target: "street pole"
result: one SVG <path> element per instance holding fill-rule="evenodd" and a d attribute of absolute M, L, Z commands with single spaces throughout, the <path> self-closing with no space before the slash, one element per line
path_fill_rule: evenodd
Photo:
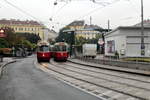
<path fill-rule="evenodd" d="M 74 51 L 73 45 L 75 44 L 75 38 L 74 40 L 75 36 L 75 31 L 70 31 L 71 37 L 71 44 L 70 53 L 70 57 L 73 55 Z"/>
<path fill-rule="evenodd" d="M 90 25 L 92 25 L 92 17 L 90 15 Z"/>
<path fill-rule="evenodd" d="M 144 38 L 144 31 L 143 18 L 143 0 L 141 0 L 141 55 L 144 56 L 145 55 L 145 51 Z"/>
<path fill-rule="evenodd" d="M 108 20 L 108 33 L 110 29 L 110 20 Z"/>

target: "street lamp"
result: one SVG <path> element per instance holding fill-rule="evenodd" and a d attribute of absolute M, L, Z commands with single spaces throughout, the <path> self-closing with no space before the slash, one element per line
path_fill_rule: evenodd
<path fill-rule="evenodd" d="M 143 0 L 141 0 L 141 55 L 144 56 L 145 55 L 145 51 L 144 38 L 144 31 L 143 18 Z"/>

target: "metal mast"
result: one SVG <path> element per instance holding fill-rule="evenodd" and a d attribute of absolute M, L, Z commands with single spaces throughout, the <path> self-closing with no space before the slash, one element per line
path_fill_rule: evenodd
<path fill-rule="evenodd" d="M 144 25 L 143 20 L 143 0 L 141 0 L 141 55 L 145 56 L 143 55 L 145 55 L 145 51 L 144 38 L 144 27 L 143 23 Z"/>

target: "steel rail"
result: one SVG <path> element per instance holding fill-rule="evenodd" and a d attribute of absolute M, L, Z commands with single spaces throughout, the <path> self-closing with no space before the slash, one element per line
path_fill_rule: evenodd
<path fill-rule="evenodd" d="M 104 78 L 103 78 L 96 76 L 84 73 L 81 71 L 81 72 L 73 70 L 66 68 L 61 64 L 61 65 L 52 64 L 51 62 L 51 64 L 57 67 L 62 68 L 66 70 L 70 71 L 81 74 L 87 76 L 89 76 L 95 78 L 104 80 L 115 83 L 120 84 L 127 85 L 127 86 L 141 89 L 145 90 L 150 92 L 150 89 L 140 87 L 129 84 L 125 83 L 123 83 L 116 81 Z M 63 66 L 63 67 L 59 67 L 62 66 Z M 88 73 L 88 72 L 87 71 L 87 73 Z M 149 85 L 149 84 L 148 83 L 148 85 Z"/>
<path fill-rule="evenodd" d="M 116 90 L 118 89 L 109 88 L 109 87 L 98 84 L 88 81 L 89 80 L 79 78 L 72 75 L 69 75 L 57 70 L 52 68 L 52 67 L 48 67 L 44 65 L 42 66 L 45 66 L 46 69 L 51 70 L 57 73 L 61 74 L 65 76 L 70 77 L 74 79 L 76 79 L 90 84 L 100 87 L 110 90 L 112 90 L 112 91 L 120 93 L 126 95 L 139 99 L 144 100 L 148 100 L 145 98 L 134 95 L 130 93 L 125 93 L 127 92 Z M 60 66 L 53 65 L 53 67 L 55 67 L 60 68 Z"/>
<path fill-rule="evenodd" d="M 74 65 L 69 65 L 68 63 L 64 63 L 64 64 L 69 66 L 72 67 L 80 69 L 89 71 L 97 73 L 105 74 L 106 75 L 113 76 L 126 79 L 133 80 L 146 83 L 150 83 L 150 81 L 144 81 L 139 79 L 131 78 L 123 76 L 122 76 L 111 74 L 106 73 L 98 71 L 95 71 L 88 69 L 85 68 L 89 66 L 85 66 L 84 68 L 82 67 L 83 68 L 79 67 L 78 67 Z M 101 69 L 99 68 L 94 68 L 97 69 Z M 118 72 L 120 71 L 115 71 Z M 78 65 L 77 63 L 76 65 Z M 91 68 L 90 66 L 89 68 Z M 70 64 L 71 64 L 71 63 L 70 62 Z M 74 64 L 74 63 L 73 62 L 73 64 Z M 82 66 L 83 66 L 83 65 L 82 64 Z M 109 69 L 108 68 L 108 70 L 109 70 Z M 123 72 L 122 71 L 122 73 L 123 73 Z M 131 72 L 131 74 L 132 74 L 132 73 Z"/>

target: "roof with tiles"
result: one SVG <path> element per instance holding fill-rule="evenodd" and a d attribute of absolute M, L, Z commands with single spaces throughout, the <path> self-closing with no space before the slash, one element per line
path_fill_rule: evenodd
<path fill-rule="evenodd" d="M 12 20 L 1 19 L 0 22 L 0 24 L 13 25 L 37 25 L 41 26 L 41 24 L 36 21 L 28 21 L 30 20 L 23 21 L 11 19 Z"/>
<path fill-rule="evenodd" d="M 103 28 L 97 25 L 89 25 L 85 24 L 84 29 L 103 29 Z"/>
<path fill-rule="evenodd" d="M 82 20 L 78 20 L 80 21 L 74 21 L 67 26 L 84 26 L 84 21 Z"/>

